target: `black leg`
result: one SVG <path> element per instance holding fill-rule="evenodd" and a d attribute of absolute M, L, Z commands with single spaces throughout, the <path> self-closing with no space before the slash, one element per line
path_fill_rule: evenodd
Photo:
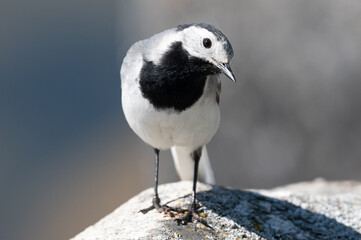
<path fill-rule="evenodd" d="M 156 209 L 159 210 L 161 209 L 160 203 L 160 199 L 158 193 L 158 186 L 159 168 L 159 149 L 154 148 L 155 156 L 154 167 L 154 191 L 153 204 Z"/>
<path fill-rule="evenodd" d="M 154 194 L 152 204 L 153 202 L 152 206 L 149 207 L 141 210 L 139 211 L 142 212 L 144 214 L 155 208 L 159 211 L 161 211 L 163 210 L 161 206 L 160 205 L 160 199 L 158 193 L 158 185 L 159 167 L 159 149 L 154 148 L 155 155 L 154 166 Z"/>
<path fill-rule="evenodd" d="M 170 207 L 167 205 L 160 206 L 160 199 L 158 193 L 158 188 L 159 166 L 159 149 L 154 148 L 155 156 L 155 162 L 154 168 L 155 166 L 154 183 L 154 191 L 153 204 L 149 207 L 139 211 L 145 214 L 152 209 L 156 209 L 160 212 L 168 213 L 171 217 L 174 217 L 174 213 L 183 213 L 183 216 L 175 219 L 179 224 L 183 224 L 185 225 L 189 222 L 191 222 L 193 218 L 202 223 L 206 226 L 212 229 L 212 227 L 208 225 L 206 221 L 199 216 L 197 210 L 196 190 L 198 173 L 198 169 L 202 151 L 202 147 L 200 147 L 191 154 L 194 161 L 193 184 L 193 191 L 192 193 L 193 199 L 189 209 L 186 210 L 179 208 Z"/>
<path fill-rule="evenodd" d="M 171 212 L 181 213 L 185 213 L 183 212 L 187 211 L 179 208 L 170 207 L 167 205 L 163 205 L 163 207 L 160 203 L 160 199 L 158 193 L 158 186 L 159 168 L 159 149 L 154 148 L 155 155 L 154 168 L 154 194 L 152 202 L 152 206 L 148 207 L 139 211 L 145 214 L 151 210 L 156 209 L 160 212 L 164 212 L 169 213 L 170 217 L 175 215 Z"/>
<path fill-rule="evenodd" d="M 202 147 L 200 147 L 192 153 L 192 157 L 194 161 L 194 165 L 193 184 L 193 190 L 192 195 L 193 193 L 193 198 L 192 203 L 189 210 L 188 210 L 186 214 L 179 218 L 178 218 L 174 220 L 178 222 L 178 224 L 182 224 L 186 225 L 187 223 L 192 221 L 193 218 L 204 224 L 206 226 L 211 228 L 206 222 L 198 216 L 197 209 L 196 190 L 197 183 L 198 169 L 200 159 L 202 151 Z"/>
<path fill-rule="evenodd" d="M 200 148 L 193 152 L 192 156 L 194 160 L 194 166 L 193 183 L 193 195 L 192 210 L 195 211 L 196 207 L 196 188 L 197 182 L 198 168 L 201 155 L 202 151 L 202 148 Z"/>

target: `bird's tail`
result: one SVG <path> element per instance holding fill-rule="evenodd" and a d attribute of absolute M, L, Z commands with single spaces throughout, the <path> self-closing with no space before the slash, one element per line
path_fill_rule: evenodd
<path fill-rule="evenodd" d="M 171 148 L 171 150 L 176 169 L 179 176 L 181 180 L 193 180 L 194 162 L 191 155 L 194 150 L 193 148 L 175 146 Z M 210 184 L 214 184 L 215 180 L 212 168 L 209 159 L 207 151 L 206 146 L 202 146 L 202 152 L 199 164 L 198 177 L 198 181 L 204 182 Z"/>

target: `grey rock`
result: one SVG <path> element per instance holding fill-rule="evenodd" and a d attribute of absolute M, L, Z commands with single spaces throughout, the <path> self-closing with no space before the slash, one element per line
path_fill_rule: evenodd
<path fill-rule="evenodd" d="M 152 198 L 153 190 L 148 189 L 134 197 L 94 225 L 89 227 L 73 238 L 74 240 L 107 239 L 111 240 L 130 239 L 242 239 L 297 239 L 301 240 L 312 239 L 361 239 L 361 183 L 349 181 L 337 182 L 329 182 L 318 179 L 314 181 L 288 185 L 270 190 L 236 190 L 199 183 L 197 198 L 201 207 L 199 212 L 213 229 L 208 228 L 195 220 L 187 225 L 177 225 L 173 217 L 153 210 L 144 215 L 138 211 L 149 206 Z M 191 195 L 192 183 L 188 181 L 160 185 L 159 189 L 162 202 L 174 206 L 186 207 L 191 201 Z"/>

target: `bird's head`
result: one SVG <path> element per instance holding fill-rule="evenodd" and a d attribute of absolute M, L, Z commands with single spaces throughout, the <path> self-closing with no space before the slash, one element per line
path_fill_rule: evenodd
<path fill-rule="evenodd" d="M 222 32 L 212 25 L 203 23 L 198 24 L 186 24 L 177 26 L 177 31 L 181 32 L 182 36 L 182 40 L 183 48 L 188 52 L 190 56 L 206 61 L 212 64 L 222 72 L 235 83 L 236 79 L 230 67 L 230 62 L 233 57 L 233 50 L 231 45 L 229 41 L 226 37 Z"/>

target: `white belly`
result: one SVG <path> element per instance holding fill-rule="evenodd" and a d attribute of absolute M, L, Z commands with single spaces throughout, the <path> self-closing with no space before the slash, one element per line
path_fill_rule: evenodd
<path fill-rule="evenodd" d="M 155 110 L 149 101 L 143 98 L 137 85 L 130 86 L 127 84 L 122 84 L 122 103 L 125 116 L 130 126 L 137 135 L 144 141 L 154 147 L 162 150 L 167 149 L 173 146 L 190 146 L 196 148 L 204 145 L 210 141 L 217 129 L 220 121 L 220 117 L 218 105 L 216 101 L 216 95 L 218 80 L 217 78 L 212 78 L 207 80 L 203 95 L 193 106 L 179 113 L 173 111 Z"/>

